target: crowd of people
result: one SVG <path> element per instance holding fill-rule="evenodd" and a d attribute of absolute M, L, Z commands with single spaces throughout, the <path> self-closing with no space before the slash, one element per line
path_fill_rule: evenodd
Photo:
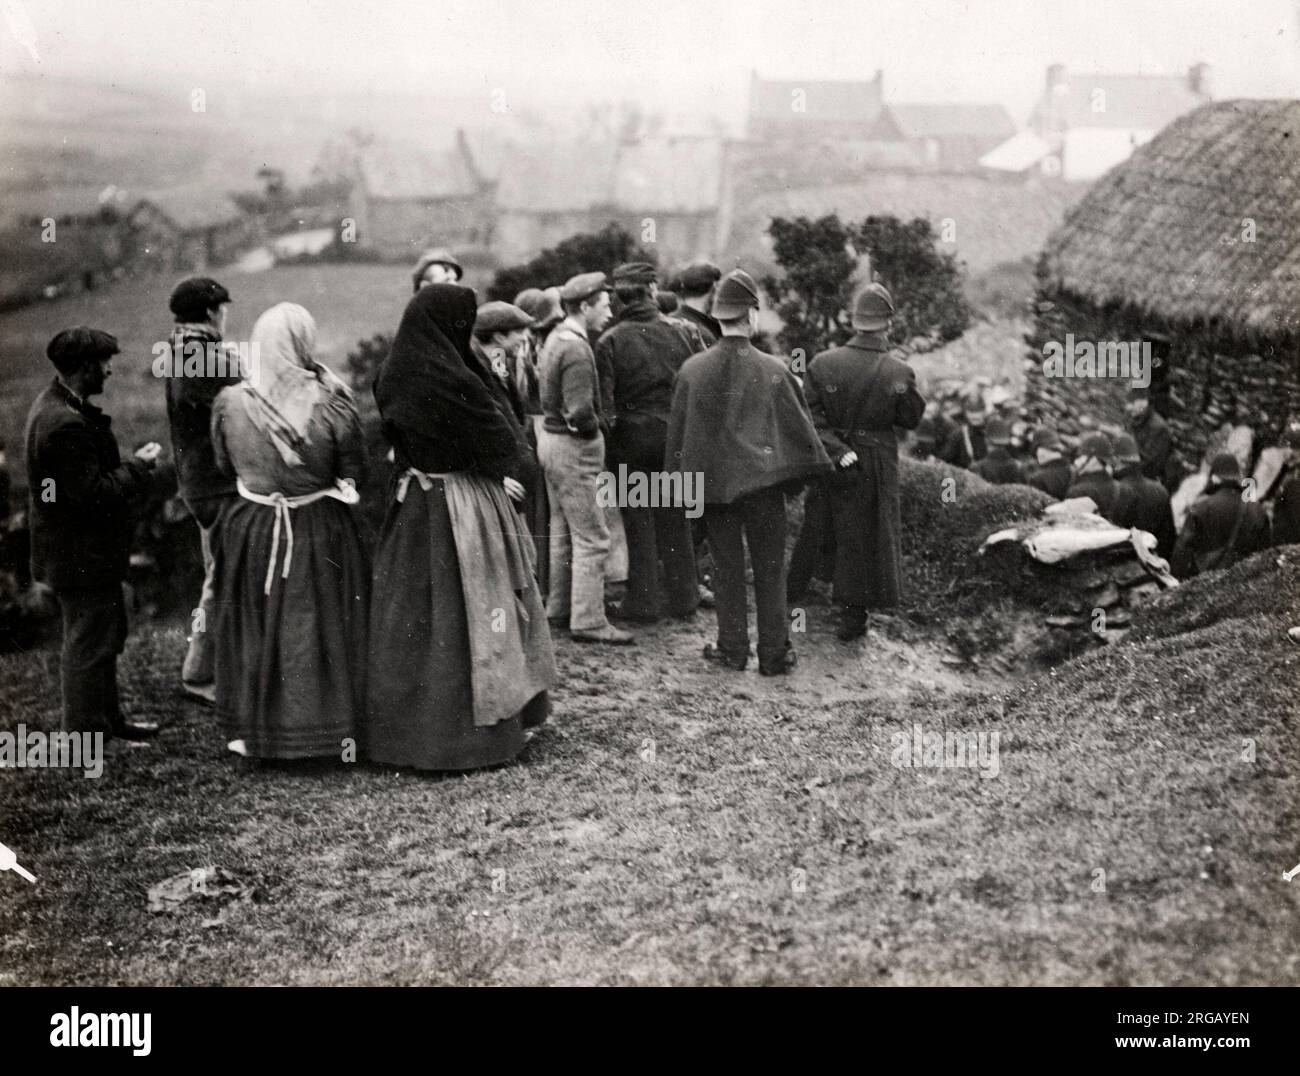
<path fill-rule="evenodd" d="M 815 356 L 804 371 L 757 348 L 760 292 L 747 272 L 692 262 L 662 291 L 655 265 L 638 261 L 481 305 L 451 253 L 432 249 L 415 266 L 412 296 L 372 388 L 393 471 L 376 548 L 363 541 L 356 509 L 369 466 L 355 393 L 315 357 L 316 321 L 302 306 L 281 302 L 258 317 L 249 342 L 256 366 L 232 371 L 224 360 L 228 289 L 206 276 L 183 280 L 170 295 L 172 362 L 162 380 L 174 465 L 153 442 L 123 461 L 108 418 L 95 404 L 119 347 L 111 333 L 83 326 L 58 332 L 46 349 L 57 375 L 31 407 L 26 437 L 33 576 L 54 590 L 64 620 L 61 672 L 64 727 L 139 740 L 158 729 L 125 720 L 117 697 L 116 662 L 127 638 L 126 579 L 133 507 L 149 488 L 173 481 L 196 524 L 205 573 L 180 671 L 182 691 L 215 706 L 230 750 L 259 760 L 349 756 L 436 772 L 467 770 L 511 761 L 548 716 L 556 672 L 552 635 L 598 646 L 635 646 L 635 625 L 695 617 L 699 606 L 716 606 L 717 634 L 701 657 L 721 669 L 745 670 L 752 656 L 746 587 L 753 581 L 759 673 L 782 676 L 795 666 L 788 611 L 819 569 L 831 577 L 841 640 L 864 635 L 869 611 L 897 606 L 902 590 L 898 453 L 911 432 L 915 454 L 970 467 L 992 482 L 1025 482 L 1060 498 L 1087 495 L 1113 523 L 1150 530 L 1178 573 L 1205 570 L 1276 541 L 1300 541 L 1300 476 L 1292 460 L 1273 528 L 1260 506 L 1243 498 L 1235 457 L 1215 457 L 1206 493 L 1175 536 L 1168 492 L 1170 436 L 1142 393 L 1134 393 L 1130 434 L 1084 436 L 1071 463 L 1055 430 L 1018 425 L 978 396 L 926 405 L 912 369 L 889 345 L 893 298 L 881 283 L 864 284 L 852 298 L 850 340 Z M 610 505 L 600 496 L 612 469 L 649 477 L 647 489 L 676 492 Z M 804 524 L 787 566 L 787 499 L 806 490 Z M 627 577 L 620 602 L 611 601 L 610 576 Z M 610 570 L 623 540 L 627 571 Z M 696 475 L 699 485 L 656 479 Z"/>
<path fill-rule="evenodd" d="M 1153 406 L 1149 387 L 1133 386 L 1128 391 L 1125 430 L 1090 429 L 1077 439 L 1072 452 L 1051 424 L 1033 425 L 1020 416 L 1010 391 L 978 382 L 947 390 L 929 405 L 913 440 L 912 453 L 920 459 L 934 459 L 969 469 L 994 484 L 1020 483 L 1040 489 L 1058 500 L 1089 497 L 1102 517 L 1121 527 L 1134 527 L 1152 534 L 1175 576 L 1185 578 L 1216 567 L 1223 567 L 1271 545 L 1300 542 L 1300 486 L 1295 471 L 1300 448 L 1300 423 L 1286 426 L 1280 442 L 1290 461 L 1268 489 L 1259 489 L 1243 473 L 1237 455 L 1226 450 L 1212 454 L 1203 492 L 1189 506 L 1181 527 L 1176 529 L 1172 498 L 1188 475 L 1165 420 Z M 1272 495 L 1272 520 L 1262 503 Z"/>

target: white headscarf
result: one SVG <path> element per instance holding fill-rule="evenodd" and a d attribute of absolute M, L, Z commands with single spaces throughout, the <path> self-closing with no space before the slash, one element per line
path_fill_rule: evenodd
<path fill-rule="evenodd" d="M 302 464 L 298 449 L 308 442 L 308 431 L 313 410 L 339 390 L 349 393 L 339 378 L 312 357 L 316 339 L 316 323 L 308 311 L 299 305 L 283 301 L 264 312 L 253 326 L 250 343 L 257 361 L 246 384 L 252 392 L 251 418 L 272 441 L 287 464 Z"/>

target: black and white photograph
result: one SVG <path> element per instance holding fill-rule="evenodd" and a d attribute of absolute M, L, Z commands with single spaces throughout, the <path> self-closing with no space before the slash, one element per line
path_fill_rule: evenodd
<path fill-rule="evenodd" d="M 20 1036 L 41 1056 L 168 1056 L 178 1036 L 221 1036 L 247 1018 L 282 1027 L 347 992 L 362 1014 L 404 1004 L 410 988 L 762 987 L 816 1013 L 795 987 L 874 988 L 847 1001 L 882 1023 L 976 1011 L 1069 1052 L 1259 1054 L 1275 1007 L 1300 983 L 1300 2 L 1193 0 L 494 0 L 0 0 L 0 989 L 30 1003 Z"/>

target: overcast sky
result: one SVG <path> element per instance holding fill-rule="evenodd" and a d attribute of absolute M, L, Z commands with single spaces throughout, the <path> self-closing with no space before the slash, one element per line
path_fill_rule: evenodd
<path fill-rule="evenodd" d="M 1045 64 L 1057 60 L 1078 71 L 1182 73 L 1196 59 L 1214 65 L 1215 96 L 1300 96 L 1300 49 L 1297 42 L 1299 0 L 815 0 L 657 0 L 632 4 L 623 0 L 370 0 L 0 0 L 0 69 L 168 87 L 233 87 L 244 93 L 383 90 L 465 97 L 490 105 L 492 90 L 504 89 L 506 105 L 551 112 L 595 100 L 638 99 L 652 109 L 674 113 L 715 113 L 732 122 L 739 118 L 751 68 L 771 77 L 856 78 L 884 68 L 886 97 L 893 101 L 1001 100 L 1022 123 L 1043 82 Z"/>

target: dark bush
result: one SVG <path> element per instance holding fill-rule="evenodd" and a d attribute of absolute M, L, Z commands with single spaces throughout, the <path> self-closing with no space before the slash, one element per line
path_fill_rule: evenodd
<path fill-rule="evenodd" d="M 657 264 L 657 254 L 638 245 L 632 235 L 619 225 L 612 222 L 599 232 L 578 234 L 564 240 L 555 247 L 546 249 L 525 264 L 500 269 L 488 291 L 488 299 L 510 301 L 525 288 L 544 288 L 562 284 L 572 276 L 585 272 L 610 272 L 620 264 L 631 261 L 647 261 Z"/>
<path fill-rule="evenodd" d="M 870 216 L 858 225 L 846 224 L 833 214 L 815 220 L 774 218 L 769 227 L 776 259 L 785 276 L 766 276 L 763 285 L 785 325 L 778 339 L 785 350 L 802 349 L 807 356 L 844 342 L 852 333 L 847 312 L 855 285 L 854 275 L 862 256 L 869 256 L 873 277 L 889 287 L 897 309 L 888 334 L 894 343 L 902 344 L 918 336 L 936 335 L 940 340 L 954 339 L 967 329 L 973 313 L 962 291 L 961 270 L 953 254 L 938 251 L 931 223 L 922 217 L 906 223 L 892 216 Z"/>

